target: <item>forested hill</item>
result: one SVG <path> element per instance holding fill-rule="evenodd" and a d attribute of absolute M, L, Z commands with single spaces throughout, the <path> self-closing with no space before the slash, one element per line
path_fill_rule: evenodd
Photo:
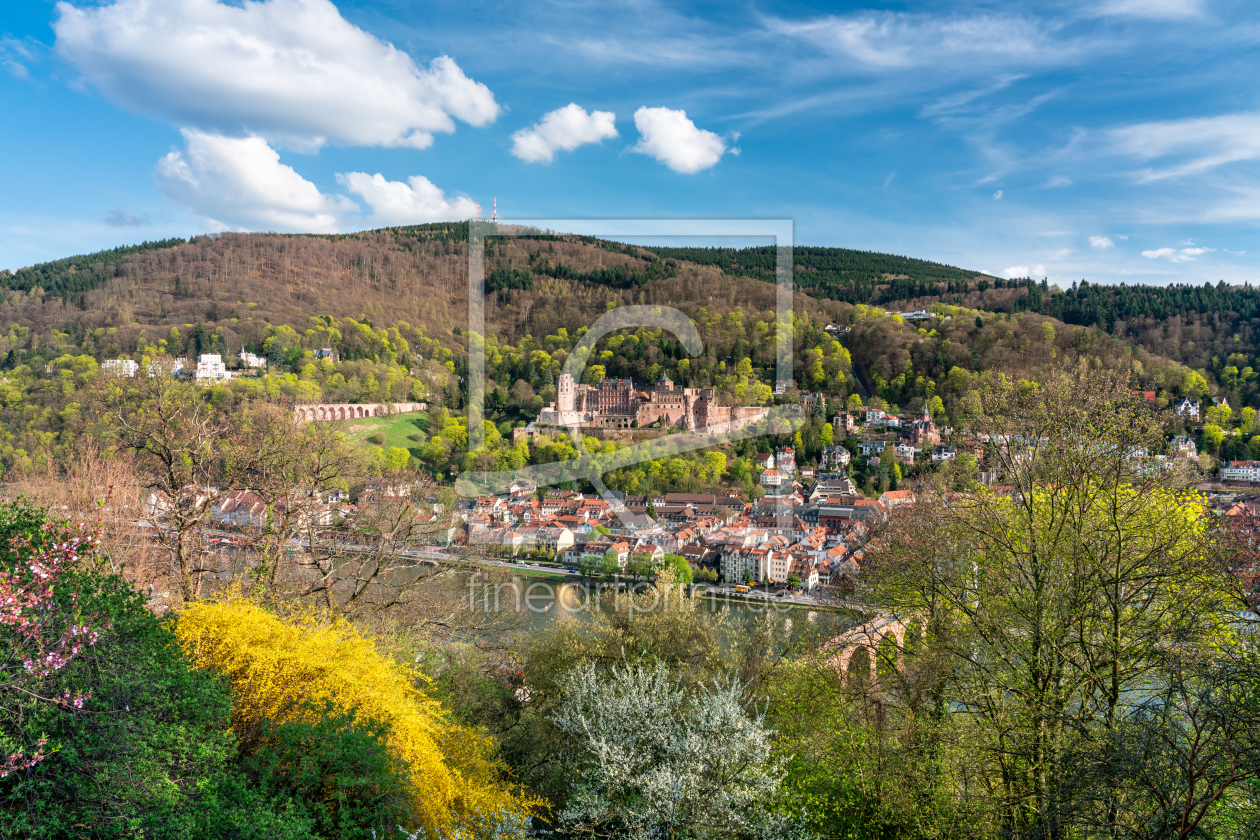
<path fill-rule="evenodd" d="M 85 293 L 105 283 L 111 275 L 110 267 L 129 256 L 143 252 L 173 248 L 187 241 L 178 237 L 164 240 L 146 241 L 138 245 L 124 246 L 89 254 L 69 257 L 21 269 L 16 272 L 0 271 L 0 288 L 24 291 L 41 288 L 46 292 L 62 296 Z"/>
<path fill-rule="evenodd" d="M 821 247 L 794 247 L 792 251 L 795 286 L 815 296 L 844 302 L 877 304 L 919 295 L 964 292 L 972 285 L 994 280 L 979 273 L 915 258 L 839 248 Z M 772 245 L 745 249 L 652 247 L 647 249 L 663 258 L 720 267 L 724 272 L 774 282 L 778 249 Z"/>
<path fill-rule="evenodd" d="M 378 324 L 407 323 L 424 326 L 434 338 L 455 346 L 467 321 L 467 224 L 451 222 L 333 235 L 227 234 L 150 242 L 65 259 L 0 274 L 0 327 L 20 327 L 0 343 L 0 352 L 35 358 L 61 347 L 97 346 L 96 353 L 133 353 L 142 334 L 203 326 L 207 334 L 222 333 L 224 346 L 255 345 L 280 323 L 304 332 L 311 317 L 351 318 Z M 1250 392 L 1257 386 L 1237 381 L 1247 368 L 1260 371 L 1260 290 L 1250 286 L 1103 286 L 1084 282 L 1063 290 L 1042 281 L 1002 279 L 921 259 L 838 248 L 797 247 L 792 250 L 799 313 L 841 319 L 847 307 L 864 305 L 896 310 L 946 304 L 987 313 L 1034 314 L 1109 333 L 1142 350 L 1207 372 L 1227 391 Z M 690 312 L 740 312 L 751 323 L 771 316 L 776 250 L 772 247 L 737 249 L 640 247 L 586 237 L 535 233 L 526 239 L 490 237 L 486 252 L 488 326 L 505 341 L 588 325 L 611 304 L 668 302 Z M 966 348 L 972 368 L 985 362 L 985 353 Z"/>
<path fill-rule="evenodd" d="M 843 249 L 798 247 L 793 249 L 794 286 L 817 298 L 898 309 L 914 309 L 940 303 L 999 313 L 1033 312 L 1074 325 L 1098 328 L 1156 355 L 1169 357 L 1195 369 L 1210 372 L 1226 390 L 1247 390 L 1237 377 L 1246 368 L 1260 370 L 1260 288 L 1253 285 L 1233 286 L 1220 282 L 1216 284 L 1159 286 L 1076 283 L 1065 289 L 1032 279 L 1003 279 L 919 259 Z M 776 260 L 775 247 L 739 248 L 651 248 L 659 257 L 718 267 L 724 271 L 773 283 Z"/>

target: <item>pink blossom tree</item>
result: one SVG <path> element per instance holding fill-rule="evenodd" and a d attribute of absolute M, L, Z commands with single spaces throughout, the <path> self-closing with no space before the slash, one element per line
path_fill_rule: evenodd
<path fill-rule="evenodd" d="M 45 523 L 37 537 L 12 537 L 0 551 L 0 699 L 18 698 L 23 702 L 51 703 L 72 710 L 81 710 L 88 695 L 66 691 L 59 697 L 45 696 L 42 687 L 50 676 L 61 670 L 86 648 L 94 644 L 108 624 L 95 627 L 93 617 L 81 614 L 77 593 L 60 594 L 58 588 L 66 584 L 66 572 L 99 549 L 98 534 L 59 523 Z M 31 749 L 15 749 L 0 761 L 0 778 L 33 766 L 46 757 L 47 738 L 40 738 Z"/>

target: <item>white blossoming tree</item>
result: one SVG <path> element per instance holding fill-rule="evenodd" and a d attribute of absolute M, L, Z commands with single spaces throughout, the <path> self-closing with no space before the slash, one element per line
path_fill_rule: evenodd
<path fill-rule="evenodd" d="M 625 665 L 602 673 L 592 663 L 567 673 L 561 681 L 563 702 L 552 721 L 569 740 L 573 781 L 572 795 L 557 814 L 559 834 L 579 836 L 614 836 L 631 840 L 687 838 L 788 837 L 798 833 L 789 821 L 773 816 L 766 807 L 781 783 L 781 770 L 771 755 L 771 733 L 765 726 L 763 714 L 747 710 L 739 683 L 729 680 L 687 691 L 662 663 L 651 667 Z"/>

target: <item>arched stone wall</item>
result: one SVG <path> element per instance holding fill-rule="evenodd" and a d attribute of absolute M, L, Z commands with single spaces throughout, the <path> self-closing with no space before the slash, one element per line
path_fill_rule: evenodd
<path fill-rule="evenodd" d="M 375 403 L 373 404 L 315 404 L 299 405 L 294 408 L 295 418 L 300 422 L 326 422 L 386 416 L 392 413 L 410 413 L 428 410 L 426 403 Z"/>

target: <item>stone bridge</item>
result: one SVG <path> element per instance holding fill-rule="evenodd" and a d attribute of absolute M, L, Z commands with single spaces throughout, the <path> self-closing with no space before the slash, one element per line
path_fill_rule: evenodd
<path fill-rule="evenodd" d="M 869 622 L 852 629 L 828 642 L 826 647 L 835 651 L 829 661 L 832 666 L 849 676 L 857 676 L 862 669 L 868 668 L 871 685 L 877 678 L 877 668 L 882 665 L 897 668 L 905 652 L 921 645 L 923 629 L 918 616 L 901 617 L 895 614 L 878 615 Z"/>
<path fill-rule="evenodd" d="M 427 404 L 409 402 L 404 403 L 336 404 L 309 404 L 295 406 L 295 416 L 299 421 L 306 422 L 336 421 L 387 416 L 392 414 L 418 412 L 427 410 Z"/>

